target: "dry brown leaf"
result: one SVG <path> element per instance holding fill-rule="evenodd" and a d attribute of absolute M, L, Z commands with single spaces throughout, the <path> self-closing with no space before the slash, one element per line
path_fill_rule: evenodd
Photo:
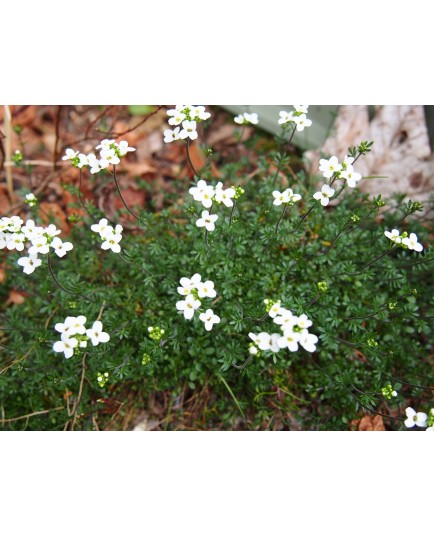
<path fill-rule="evenodd" d="M 358 427 L 358 431 L 385 431 L 385 428 L 383 418 L 381 415 L 377 415 L 371 416 L 366 414 L 361 420 Z"/>
<path fill-rule="evenodd" d="M 65 234 L 69 232 L 70 226 L 67 220 L 67 215 L 64 210 L 60 207 L 58 203 L 46 202 L 41 202 L 39 205 L 39 216 L 44 224 L 48 224 L 51 216 L 57 224 Z"/>
<path fill-rule="evenodd" d="M 25 295 L 22 293 L 13 289 L 9 292 L 9 295 L 6 301 L 6 305 L 17 305 L 22 304 L 25 300 Z"/>
<path fill-rule="evenodd" d="M 369 121 L 368 106 L 341 106 L 334 126 L 334 135 L 328 138 L 319 150 L 306 152 L 305 156 L 311 161 L 310 172 L 319 175 L 318 166 L 321 153 L 338 156 L 341 161 L 347 153 L 348 147 L 357 145 L 363 140 L 373 140 L 374 144 L 371 152 L 357 161 L 356 170 L 364 176 L 384 176 L 388 178 L 369 179 L 363 180 L 358 184 L 361 190 L 376 195 L 380 194 L 387 196 L 397 192 L 407 193 L 414 200 L 425 201 L 434 188 L 434 161 L 430 147 L 423 106 L 395 105 L 377 106 L 373 119 Z"/>

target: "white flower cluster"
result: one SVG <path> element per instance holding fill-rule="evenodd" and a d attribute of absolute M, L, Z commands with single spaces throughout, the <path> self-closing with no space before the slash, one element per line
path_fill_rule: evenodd
<path fill-rule="evenodd" d="M 61 335 L 61 340 L 54 343 L 53 347 L 53 351 L 58 353 L 62 351 L 67 359 L 73 356 L 75 348 L 86 348 L 89 340 L 91 340 L 93 346 L 96 346 L 100 343 L 105 343 L 109 341 L 110 337 L 108 333 L 102 331 L 103 327 L 102 322 L 98 320 L 93 323 L 92 328 L 86 329 L 85 324 L 87 320 L 85 316 L 81 315 L 77 317 L 67 316 L 63 323 L 56 323 L 54 327 Z"/>
<path fill-rule="evenodd" d="M 168 129 L 164 131 L 164 142 L 169 143 L 181 139 L 188 139 L 195 140 L 198 136 L 196 129 L 197 127 L 197 123 L 208 119 L 212 115 L 208 112 L 206 112 L 204 106 L 182 105 L 176 105 L 175 109 L 171 109 L 166 112 L 169 117 L 168 124 L 176 127 L 174 130 Z M 178 125 L 182 124 L 182 130 Z"/>
<path fill-rule="evenodd" d="M 63 242 L 57 235 L 61 232 L 52 223 L 46 227 L 37 226 L 31 218 L 25 222 L 18 216 L 11 217 L 2 217 L 0 220 L 0 250 L 5 248 L 22 252 L 27 245 L 29 257 L 24 256 L 18 259 L 18 264 L 23 267 L 23 272 L 27 274 L 33 273 L 36 268 L 42 264 L 42 260 L 38 258 L 38 254 L 48 254 L 51 246 L 57 256 L 62 257 L 73 248 L 73 244 L 69 242 Z"/>
<path fill-rule="evenodd" d="M 347 185 L 352 188 L 356 187 L 357 182 L 361 180 L 362 177 L 360 173 L 355 172 L 353 168 L 354 157 L 346 155 L 344 161 L 340 164 L 337 157 L 333 156 L 329 159 L 320 159 L 319 168 L 323 173 L 323 177 L 329 179 L 334 178 L 333 182 L 337 179 L 345 180 Z M 316 192 L 313 196 L 314 199 L 321 201 L 322 206 L 327 206 L 331 197 L 334 195 L 335 191 L 330 185 L 326 184 L 322 186 L 320 191 Z"/>
<path fill-rule="evenodd" d="M 240 125 L 245 125 L 250 124 L 257 125 L 258 123 L 258 114 L 256 113 L 249 113 L 245 112 L 241 114 L 240 114 L 234 118 L 234 122 Z"/>
<path fill-rule="evenodd" d="M 116 253 L 120 253 L 121 249 L 119 243 L 122 238 L 122 234 L 123 228 L 121 224 L 117 224 L 115 228 L 108 224 L 108 219 L 103 218 L 96 224 L 91 225 L 91 231 L 98 233 L 102 241 L 101 248 L 104 250 L 112 249 L 111 250 Z"/>
<path fill-rule="evenodd" d="M 399 246 L 405 249 L 416 250 L 414 251 L 421 252 L 423 249 L 423 245 L 418 242 L 417 234 L 413 233 L 409 235 L 405 232 L 401 234 L 398 229 L 393 229 L 391 232 L 387 231 L 384 232 L 385 236 L 393 242 Z"/>
<path fill-rule="evenodd" d="M 294 123 L 296 127 L 297 131 L 303 131 L 305 127 L 309 127 L 312 125 L 312 121 L 309 119 L 307 119 L 307 113 L 309 105 L 293 105 L 294 111 L 287 112 L 285 111 L 280 111 L 279 113 L 280 119 L 278 120 L 278 124 L 283 125 L 290 123 Z"/>
<path fill-rule="evenodd" d="M 74 150 L 70 148 L 66 149 L 66 154 L 62 158 L 62 160 L 70 160 L 74 166 L 80 169 L 86 166 L 90 167 L 90 173 L 94 174 L 106 168 L 111 164 L 116 165 L 120 163 L 120 159 L 128 153 L 137 150 L 134 148 L 129 146 L 127 141 L 121 141 L 118 143 L 112 139 L 103 139 L 95 149 L 100 149 L 100 158 L 98 159 L 95 154 L 91 153 L 86 155 Z"/>
<path fill-rule="evenodd" d="M 189 189 L 189 193 L 192 195 L 194 200 L 200 202 L 206 208 L 211 208 L 214 200 L 218 204 L 222 203 L 227 207 L 233 207 L 234 203 L 232 199 L 237 197 L 237 190 L 231 187 L 224 189 L 222 183 L 220 182 L 214 187 L 206 183 L 206 181 L 202 179 L 198 181 L 196 186 Z M 210 214 L 208 210 L 204 210 L 202 213 L 201 218 L 196 221 L 196 225 L 199 227 L 205 227 L 209 231 L 215 230 L 215 223 L 218 218 L 217 214 Z"/>
<path fill-rule="evenodd" d="M 25 197 L 26 198 L 25 203 L 31 207 L 34 207 L 37 203 L 37 199 L 33 193 L 28 193 L 30 194 L 26 194 Z"/>
<path fill-rule="evenodd" d="M 258 354 L 260 350 L 265 351 L 270 351 L 275 353 L 282 349 L 288 348 L 289 351 L 294 352 L 298 351 L 300 344 L 307 352 L 314 352 L 318 341 L 318 337 L 307 330 L 312 326 L 312 321 L 304 314 L 297 316 L 293 315 L 291 311 L 282 307 L 280 301 L 270 305 L 269 300 L 264 300 L 265 304 L 269 308 L 268 312 L 274 323 L 280 326 L 282 333 L 272 333 L 262 332 L 258 334 L 248 333 L 253 342 L 250 346 L 249 351 L 252 355 Z"/>
<path fill-rule="evenodd" d="M 287 188 L 284 192 L 274 191 L 273 192 L 274 199 L 273 204 L 277 206 L 284 204 L 291 206 L 297 201 L 301 200 L 301 195 L 295 194 L 291 188 Z"/>
<path fill-rule="evenodd" d="M 195 310 L 199 309 L 201 302 L 199 298 L 216 298 L 216 292 L 214 288 L 214 283 L 210 281 L 201 282 L 201 274 L 196 273 L 190 278 L 183 277 L 179 280 L 181 286 L 177 288 L 179 294 L 186 296 L 185 300 L 177 301 L 176 306 L 177 310 L 182 312 L 185 319 L 190 320 L 193 318 Z M 199 315 L 199 319 L 203 322 L 207 331 L 211 331 L 213 324 L 220 323 L 220 317 L 219 317 L 213 313 L 212 309 L 208 309 Z"/>

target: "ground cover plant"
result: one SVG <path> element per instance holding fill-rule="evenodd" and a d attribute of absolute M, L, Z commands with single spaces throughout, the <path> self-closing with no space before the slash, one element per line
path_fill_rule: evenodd
<path fill-rule="evenodd" d="M 74 172 L 74 182 L 63 183 L 74 211 L 69 215 L 67 232 L 55 214 L 44 218 L 39 197 L 29 186 L 18 191 L 26 208 L 5 214 L 0 221 L 0 256 L 5 275 L 1 290 L 0 345 L 0 421 L 4 430 L 96 430 L 128 428 L 132 416 L 144 411 L 158 429 L 347 430 L 360 428 L 361 423 L 393 430 L 433 430 L 432 373 L 433 338 L 432 223 L 430 216 L 434 199 L 425 205 L 406 199 L 405 192 L 387 200 L 360 192 L 359 181 L 385 179 L 360 176 L 356 162 L 375 149 L 375 140 L 364 140 L 341 155 L 322 155 L 316 176 L 308 176 L 293 146 L 297 133 L 311 126 L 307 106 L 297 105 L 280 113 L 281 135 L 272 141 L 256 129 L 257 115 L 247 113 L 226 120 L 237 126 L 237 143 L 255 155 L 254 166 L 247 156 L 235 159 L 202 141 L 216 113 L 202 106 L 181 105 L 162 109 L 168 122 L 160 133 L 166 146 L 178 146 L 191 175 L 178 190 L 167 193 L 158 208 L 150 202 L 146 207 L 123 195 L 122 167 L 137 154 L 130 142 L 105 130 L 91 152 L 82 152 L 83 141 L 67 147 L 57 157 Z M 108 215 L 101 204 L 82 194 L 90 186 L 95 191 L 109 183 L 117 194 L 121 208 Z M 26 166 L 24 146 L 14 152 L 15 166 Z M 24 297 L 21 303 L 6 305 L 9 296 L 18 289 Z M 148 192 L 153 186 L 145 182 L 139 186 Z M 197 164 L 198 147 L 204 159 Z"/>

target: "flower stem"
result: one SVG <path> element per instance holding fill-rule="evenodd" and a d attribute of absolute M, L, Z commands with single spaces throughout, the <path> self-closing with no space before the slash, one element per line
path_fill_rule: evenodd
<path fill-rule="evenodd" d="M 313 205 L 301 218 L 299 222 L 295 228 L 294 231 L 298 230 L 298 229 L 303 222 L 314 209 L 316 206 L 317 205 Z"/>
<path fill-rule="evenodd" d="M 230 215 L 229 226 L 230 227 L 232 223 L 234 212 L 236 204 L 236 201 L 233 201 L 233 204 Z"/>
<path fill-rule="evenodd" d="M 128 207 L 122 195 L 119 185 L 116 174 L 116 167 L 114 164 L 113 169 L 113 175 L 117 190 L 121 200 L 126 210 L 137 220 L 141 219 Z"/>
<path fill-rule="evenodd" d="M 286 204 L 285 203 L 284 208 L 277 222 L 275 230 L 275 234 L 277 234 L 280 223 L 284 216 L 287 210 L 288 206 L 288 204 Z"/>
<path fill-rule="evenodd" d="M 281 169 L 281 165 L 283 161 L 287 154 L 287 150 L 285 150 L 279 161 L 279 163 L 275 174 L 273 179 L 272 184 L 274 186 L 276 182 L 278 175 Z M 294 125 L 294 127 L 290 137 L 287 143 L 287 146 L 289 146 L 294 136 L 296 129 L 296 125 Z"/>
<path fill-rule="evenodd" d="M 57 286 L 66 293 L 79 296 L 86 300 L 92 302 L 90 303 L 95 303 L 95 302 L 86 296 L 82 295 L 82 294 L 71 291 L 62 286 L 56 277 L 52 268 L 51 259 L 50 253 L 47 254 L 48 268 L 50 273 Z"/>

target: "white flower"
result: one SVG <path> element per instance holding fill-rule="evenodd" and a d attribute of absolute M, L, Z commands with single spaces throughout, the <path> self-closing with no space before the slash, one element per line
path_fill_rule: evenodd
<path fill-rule="evenodd" d="M 5 248 L 10 235 L 9 234 L 2 231 L 0 231 L 0 249 L 4 249 Z"/>
<path fill-rule="evenodd" d="M 183 130 L 181 130 L 180 134 L 180 138 L 183 139 L 189 138 L 193 140 L 197 139 L 198 135 L 196 129 L 196 121 L 192 121 L 184 120 L 182 123 Z"/>
<path fill-rule="evenodd" d="M 206 230 L 210 232 L 215 230 L 215 222 L 218 218 L 218 216 L 214 214 L 212 215 L 211 216 L 207 210 L 204 211 L 202 211 L 202 213 L 201 218 L 196 221 L 196 225 L 199 227 L 204 227 L 205 225 Z"/>
<path fill-rule="evenodd" d="M 187 295 L 185 300 L 178 301 L 176 304 L 176 308 L 180 311 L 183 311 L 184 318 L 189 320 L 194 316 L 194 311 L 200 307 L 201 303 L 198 299 L 195 299 L 193 294 Z"/>
<path fill-rule="evenodd" d="M 58 237 L 54 237 L 50 245 L 55 250 L 55 254 L 60 257 L 63 257 L 69 251 L 73 249 L 73 244 L 69 242 L 62 242 L 62 240 Z"/>
<path fill-rule="evenodd" d="M 28 251 L 30 256 L 35 255 L 39 253 L 43 254 L 47 254 L 49 251 L 49 247 L 47 243 L 47 237 L 42 235 L 43 236 L 37 236 L 31 241 L 32 245 L 29 249 Z"/>
<path fill-rule="evenodd" d="M 286 123 L 294 121 L 293 114 L 293 112 L 280 111 L 279 114 L 280 117 L 278 121 L 278 124 L 286 124 Z"/>
<path fill-rule="evenodd" d="M 205 328 L 207 331 L 211 331 L 213 324 L 219 323 L 221 318 L 214 314 L 212 310 L 211 309 L 207 309 L 205 313 L 201 313 L 198 318 L 205 324 Z"/>
<path fill-rule="evenodd" d="M 340 172 L 340 178 L 345 179 L 347 182 L 348 186 L 352 188 L 356 187 L 356 183 L 361 180 L 362 177 L 360 173 L 355 172 L 352 170 L 352 166 L 348 166 L 348 168 L 347 169 Z"/>
<path fill-rule="evenodd" d="M 43 229 L 43 233 L 52 238 L 61 233 L 61 231 L 57 229 L 55 225 L 54 224 L 50 224 L 49 226 Z"/>
<path fill-rule="evenodd" d="M 279 312 L 281 309 L 281 302 L 279 301 L 273 304 L 269 310 L 268 313 L 271 318 L 275 318 L 279 313 Z"/>
<path fill-rule="evenodd" d="M 210 113 L 205 111 L 205 107 L 203 106 L 190 106 L 190 117 L 193 119 L 207 120 L 211 115 Z"/>
<path fill-rule="evenodd" d="M 101 249 L 106 250 L 111 249 L 113 252 L 118 253 L 122 250 L 121 249 L 119 245 L 120 240 L 122 239 L 122 235 L 119 233 L 114 232 L 110 229 L 109 231 L 105 233 L 103 239 L 105 240 L 101 245 Z"/>
<path fill-rule="evenodd" d="M 317 192 L 313 195 L 313 198 L 317 200 L 321 200 L 322 207 L 323 206 L 327 206 L 329 202 L 329 198 L 330 198 L 334 195 L 335 191 L 334 189 L 329 186 L 329 185 L 326 184 L 322 186 L 321 191 Z"/>
<path fill-rule="evenodd" d="M 212 206 L 212 200 L 214 197 L 216 192 L 212 186 L 207 184 L 205 180 L 199 180 L 196 186 L 189 189 L 189 193 L 193 196 L 194 200 L 202 203 L 204 207 L 209 208 Z"/>
<path fill-rule="evenodd" d="M 164 132 L 164 141 L 165 143 L 169 143 L 180 139 L 180 127 L 176 127 L 173 131 L 170 129 L 166 129 Z"/>
<path fill-rule="evenodd" d="M 273 320 L 274 323 L 281 326 L 282 331 L 284 331 L 290 327 L 291 329 L 297 322 L 297 317 L 294 317 L 291 311 L 285 309 L 285 308 L 281 307 L 278 312 L 278 314 Z"/>
<path fill-rule="evenodd" d="M 295 318 L 297 318 L 297 322 L 296 324 L 299 328 L 304 329 L 306 329 L 312 326 L 312 321 L 308 319 L 307 315 L 305 314 L 303 314 L 298 317 Z"/>
<path fill-rule="evenodd" d="M 60 333 L 65 335 L 66 336 L 74 335 L 72 325 L 75 317 L 71 317 L 67 316 L 63 323 L 56 323 L 54 327 L 54 329 Z"/>
<path fill-rule="evenodd" d="M 77 151 L 72 150 L 74 149 L 68 148 L 67 148 L 66 151 L 66 155 L 62 157 L 62 160 L 69 160 L 74 158 L 80 153 Z"/>
<path fill-rule="evenodd" d="M 24 243 L 26 239 L 25 235 L 22 233 L 12 233 L 11 235 L 7 236 L 7 241 L 6 245 L 7 249 L 12 250 L 22 251 L 24 248 Z"/>
<path fill-rule="evenodd" d="M 299 332 L 295 332 L 290 329 L 285 329 L 283 336 L 279 337 L 277 341 L 278 346 L 282 349 L 287 347 L 289 351 L 294 352 L 298 350 L 298 342 L 302 336 Z"/>
<path fill-rule="evenodd" d="M 289 188 L 284 191 L 285 192 L 273 191 L 272 193 L 275 198 L 273 202 L 274 205 L 278 206 L 282 204 L 287 204 L 291 205 L 300 200 L 302 196 L 298 194 L 294 194 L 293 189 Z"/>
<path fill-rule="evenodd" d="M 234 203 L 233 203 L 232 199 L 235 195 L 236 191 L 232 188 L 223 189 L 223 185 L 220 181 L 216 186 L 215 191 L 214 198 L 216 202 L 221 203 L 228 207 L 232 207 Z"/>
<path fill-rule="evenodd" d="M 100 154 L 100 159 L 99 166 L 103 169 L 107 168 L 110 164 L 114 165 L 118 165 L 120 162 L 120 160 L 116 153 L 114 149 L 110 149 L 106 150 L 102 150 Z"/>
<path fill-rule="evenodd" d="M 422 412 L 417 412 L 412 408 L 408 406 L 405 411 L 407 418 L 404 423 L 407 428 L 411 428 L 415 425 L 419 427 L 425 427 L 428 425 L 426 424 L 427 418 L 427 414 Z"/>
<path fill-rule="evenodd" d="M 182 295 L 186 295 L 190 294 L 193 289 L 197 289 L 200 284 L 201 280 L 201 275 L 197 273 L 193 275 L 191 279 L 185 278 L 187 277 L 182 277 L 180 280 L 181 287 L 178 287 L 178 293 Z"/>
<path fill-rule="evenodd" d="M 125 156 L 128 152 L 132 152 L 136 150 L 136 149 L 128 145 L 128 142 L 124 140 L 121 140 L 117 145 L 119 152 L 119 153 L 121 156 Z"/>
<path fill-rule="evenodd" d="M 249 348 L 249 353 L 252 355 L 257 355 L 258 351 L 258 349 L 255 345 L 251 345 Z"/>
<path fill-rule="evenodd" d="M 415 233 L 411 233 L 410 236 L 402 239 L 402 244 L 407 246 L 409 250 L 414 250 L 418 252 L 422 252 L 423 248 L 422 244 L 418 243 L 417 239 L 417 235 Z"/>
<path fill-rule="evenodd" d="M 198 296 L 200 298 L 208 297 L 211 298 L 215 298 L 216 296 L 216 292 L 214 288 L 214 283 L 211 281 L 204 281 L 206 282 L 199 283 L 197 284 Z"/>
<path fill-rule="evenodd" d="M 234 118 L 234 122 L 241 125 L 247 124 L 249 123 L 254 124 L 258 124 L 258 114 L 256 113 L 251 113 L 244 112 L 246 113 L 240 114 Z"/>
<path fill-rule="evenodd" d="M 303 114 L 298 116 L 294 116 L 293 120 L 296 124 L 297 126 L 296 127 L 297 131 L 303 131 L 305 127 L 310 127 L 312 124 L 312 122 L 309 118 L 308 120 L 305 114 Z"/>
<path fill-rule="evenodd" d="M 91 225 L 91 230 L 100 234 L 101 235 L 106 231 L 109 225 L 108 224 L 108 220 L 104 218 L 100 220 L 98 224 L 95 224 Z"/>
<path fill-rule="evenodd" d="M 329 160 L 323 159 L 320 160 L 320 165 L 319 170 L 323 172 L 323 176 L 326 178 L 330 178 L 332 177 L 334 173 L 339 171 L 343 168 L 342 167 L 341 163 L 340 165 L 336 156 L 332 156 Z"/>
<path fill-rule="evenodd" d="M 312 352 L 316 351 L 316 346 L 315 346 L 318 341 L 318 337 L 316 335 L 309 333 L 307 329 L 303 329 L 301 333 L 301 336 L 299 342 L 302 347 L 308 352 Z"/>
<path fill-rule="evenodd" d="M 44 232 L 43 228 L 35 225 L 35 223 L 32 219 L 28 219 L 26 223 L 21 229 L 27 239 L 31 241 L 32 240 L 38 236 L 42 236 Z"/>
<path fill-rule="evenodd" d="M 273 191 L 272 194 L 275 198 L 273 202 L 274 206 L 278 206 L 289 202 L 289 192 L 290 191 L 286 190 L 282 193 L 278 191 Z"/>
<path fill-rule="evenodd" d="M 293 105 L 294 108 L 296 112 L 304 114 L 307 114 L 307 110 L 308 112 L 309 105 Z"/>
<path fill-rule="evenodd" d="M 342 163 L 342 169 L 345 170 L 351 169 L 352 171 L 352 165 L 355 159 L 352 156 L 346 155 L 344 160 Z"/>
<path fill-rule="evenodd" d="M 64 352 L 65 358 L 69 358 L 73 356 L 74 350 L 73 350 L 77 345 L 79 341 L 75 338 L 68 338 L 68 336 L 63 334 L 61 337 L 61 341 L 54 342 L 53 348 L 54 352 Z"/>
<path fill-rule="evenodd" d="M 183 112 L 176 110 L 170 110 L 167 112 L 169 116 L 169 112 L 174 112 L 168 121 L 169 126 L 170 125 L 178 125 L 182 123 L 186 118 L 186 116 Z"/>
<path fill-rule="evenodd" d="M 387 231 L 384 232 L 385 236 L 394 242 L 394 243 L 399 244 L 401 243 L 401 239 L 399 230 L 397 229 L 393 229 L 391 232 Z"/>
<path fill-rule="evenodd" d="M 11 218 L 5 217 L 2 218 L 2 224 L 0 228 L 1 232 L 2 231 L 4 230 L 12 233 L 20 231 L 23 223 L 23 221 L 20 217 L 16 216 L 12 216 Z"/>
<path fill-rule="evenodd" d="M 37 200 L 36 196 L 32 193 L 28 193 L 30 194 L 26 194 L 25 199 L 26 197 L 26 203 L 31 207 L 35 206 L 37 204 Z"/>
<path fill-rule="evenodd" d="M 92 154 L 87 155 L 88 163 L 88 164 L 90 168 L 90 173 L 93 174 L 97 173 L 102 169 L 100 165 L 100 161 L 96 158 L 96 156 Z"/>
<path fill-rule="evenodd" d="M 106 151 L 111 149 L 111 145 L 115 143 L 115 140 L 113 139 L 105 139 L 101 141 L 101 142 L 98 146 L 94 147 L 97 149 L 101 149 L 101 151 Z"/>
<path fill-rule="evenodd" d="M 69 317 L 65 320 L 65 324 L 69 327 L 69 332 L 68 330 L 69 335 L 81 334 L 82 335 L 86 333 L 86 331 L 85 324 L 87 319 L 84 315 L 80 315 L 77 317 Z"/>
<path fill-rule="evenodd" d="M 285 191 L 288 192 L 289 202 L 290 206 L 291 205 L 300 200 L 301 200 L 301 195 L 299 194 L 294 194 L 292 189 L 290 188 L 289 188 Z"/>
<path fill-rule="evenodd" d="M 88 156 L 82 153 L 78 154 L 79 162 L 76 166 L 80 169 L 84 167 L 89 165 L 89 161 Z"/>
<path fill-rule="evenodd" d="M 273 352 L 279 352 L 279 347 L 276 341 L 280 338 L 280 334 L 274 333 L 276 334 L 270 334 L 266 332 L 262 332 L 258 334 L 250 333 L 249 332 L 249 336 L 258 347 L 261 350 L 269 350 Z"/>
<path fill-rule="evenodd" d="M 90 339 L 94 347 L 100 343 L 105 343 L 109 341 L 110 337 L 108 333 L 102 331 L 103 326 L 101 321 L 95 321 L 91 329 L 86 329 L 86 334 Z"/>
<path fill-rule="evenodd" d="M 34 272 L 35 268 L 41 265 L 42 263 L 41 259 L 38 259 L 37 254 L 32 254 L 34 255 L 29 255 L 29 257 L 22 257 L 18 259 L 17 263 L 21 266 L 23 267 L 23 272 L 27 274 L 30 274 Z"/>

